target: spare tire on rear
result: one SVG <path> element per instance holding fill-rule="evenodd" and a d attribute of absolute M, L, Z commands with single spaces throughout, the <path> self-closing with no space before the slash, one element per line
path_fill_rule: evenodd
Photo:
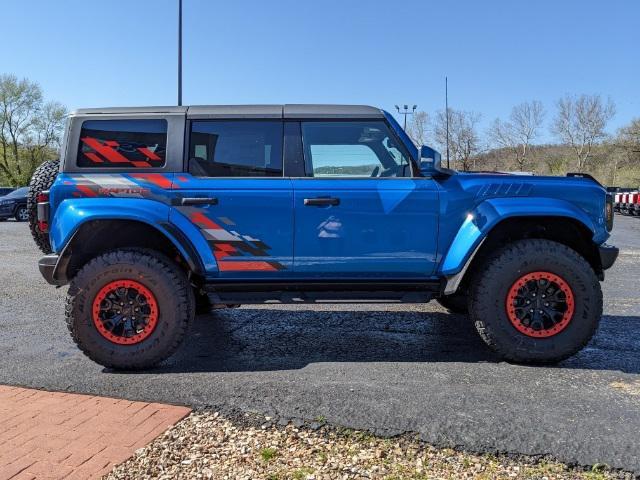
<path fill-rule="evenodd" d="M 51 160 L 43 163 L 36 169 L 30 181 L 27 200 L 28 218 L 29 225 L 32 236 L 39 249 L 44 253 L 48 254 L 52 252 L 48 233 L 42 232 L 38 223 L 37 212 L 37 200 L 40 193 L 50 188 L 59 172 L 59 160 Z"/>

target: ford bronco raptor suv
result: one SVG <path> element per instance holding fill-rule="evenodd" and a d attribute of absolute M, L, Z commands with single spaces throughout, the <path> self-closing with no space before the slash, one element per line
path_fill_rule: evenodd
<path fill-rule="evenodd" d="M 506 360 L 527 363 L 554 363 L 575 353 L 591 340 L 603 311 L 600 283 L 619 250 L 605 244 L 613 225 L 612 200 L 603 187 L 588 175 L 571 174 L 567 177 L 541 177 L 459 172 L 441 168 L 439 154 L 427 146 L 417 149 L 389 112 L 366 106 L 316 105 L 258 105 L 83 109 L 69 116 L 60 162 L 43 163 L 32 179 L 29 198 L 30 222 L 34 238 L 46 255 L 39 262 L 40 273 L 54 286 L 69 284 L 66 309 L 69 331 L 80 349 L 98 364 L 117 369 L 147 369 L 173 354 L 184 338 L 197 310 L 264 302 L 298 303 L 331 301 L 424 302 L 435 299 L 451 311 L 468 314 L 486 344 Z"/>

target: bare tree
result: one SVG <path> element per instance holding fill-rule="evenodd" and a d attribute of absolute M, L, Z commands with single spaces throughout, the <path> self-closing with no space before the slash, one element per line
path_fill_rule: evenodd
<path fill-rule="evenodd" d="M 553 133 L 563 142 L 571 147 L 575 154 L 577 162 L 576 166 L 579 173 L 583 172 L 587 166 L 595 144 L 606 138 L 606 125 L 615 113 L 615 105 L 609 98 L 605 103 L 599 95 L 583 95 L 577 96 L 568 95 L 557 102 L 557 112 L 552 129 Z"/>
<path fill-rule="evenodd" d="M 638 154 L 640 158 L 640 118 L 636 118 L 630 122 L 630 124 L 619 129 L 618 134 L 618 141 L 620 144 L 628 149 L 630 154 Z"/>
<path fill-rule="evenodd" d="M 0 174 L 15 186 L 26 184 L 39 164 L 54 155 L 55 149 L 59 144 L 66 110 L 61 104 L 53 102 L 44 103 L 42 91 L 39 85 L 26 79 L 19 80 L 15 75 L 0 75 Z"/>
<path fill-rule="evenodd" d="M 509 150 L 512 154 L 519 170 L 523 171 L 527 169 L 529 148 L 532 143 L 538 136 L 544 119 L 545 113 L 542 103 L 537 101 L 523 103 L 513 107 L 508 121 L 503 121 L 496 119 L 493 123 L 488 132 L 489 139 L 495 146 Z"/>
<path fill-rule="evenodd" d="M 49 102 L 43 105 L 33 123 L 33 126 L 25 137 L 23 145 L 25 150 L 24 162 L 27 162 L 27 170 L 30 177 L 35 169 L 54 151 L 60 146 L 64 123 L 67 112 L 66 108 L 58 102 Z"/>
<path fill-rule="evenodd" d="M 607 166 L 607 170 L 610 175 L 610 185 L 616 185 L 619 179 L 618 175 L 620 170 L 626 167 L 629 167 L 637 169 L 640 164 L 640 117 L 633 120 L 627 125 L 619 129 L 613 142 L 608 147 L 609 152 Z"/>
<path fill-rule="evenodd" d="M 434 132 L 436 141 L 444 153 L 448 144 L 451 157 L 461 170 L 468 171 L 475 168 L 477 156 L 481 149 L 480 142 L 477 130 L 477 126 L 480 120 L 480 114 L 472 112 L 468 112 L 456 110 L 450 108 L 446 114 L 443 110 L 438 112 L 435 119 Z M 449 122 L 449 138 L 447 139 L 446 125 L 447 121 L 447 114 Z"/>
<path fill-rule="evenodd" d="M 412 117 L 407 129 L 407 133 L 415 145 L 419 148 L 427 143 L 428 132 L 430 119 L 426 111 L 417 111 Z"/>

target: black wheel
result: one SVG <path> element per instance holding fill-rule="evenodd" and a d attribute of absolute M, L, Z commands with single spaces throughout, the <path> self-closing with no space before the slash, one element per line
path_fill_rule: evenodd
<path fill-rule="evenodd" d="M 150 368 L 173 354 L 180 345 L 194 317 L 195 303 L 193 291 L 183 271 L 175 264 L 161 254 L 150 254 L 146 251 L 128 250 L 117 250 L 102 255 L 92 260 L 81 269 L 71 283 L 67 296 L 66 320 L 73 339 L 80 349 L 92 360 L 106 367 L 127 370 Z"/>
<path fill-rule="evenodd" d="M 532 239 L 514 242 L 501 249 L 489 258 L 473 279 L 470 288 L 469 313 L 480 335 L 489 347 L 509 361 L 537 364 L 558 362 L 573 355 L 587 344 L 595 332 L 602 314 L 602 294 L 599 282 L 592 268 L 583 257 L 569 247 L 553 241 Z"/>
<path fill-rule="evenodd" d="M 37 246 L 43 253 L 48 254 L 52 252 L 50 243 L 48 233 L 42 232 L 38 223 L 37 214 L 37 197 L 41 192 L 49 189 L 53 183 L 59 171 L 59 160 L 53 160 L 42 163 L 35 171 L 29 184 L 29 189 L 27 199 L 27 208 L 29 225 L 32 236 Z"/>
<path fill-rule="evenodd" d="M 23 206 L 19 206 L 15 213 L 15 217 L 16 221 L 23 222 L 25 222 L 29 220 L 29 216 L 28 211 L 26 206 L 22 205 Z"/>
<path fill-rule="evenodd" d="M 437 300 L 437 302 L 452 313 L 461 314 L 468 314 L 468 294 L 456 292 L 455 294 L 439 297 Z"/>

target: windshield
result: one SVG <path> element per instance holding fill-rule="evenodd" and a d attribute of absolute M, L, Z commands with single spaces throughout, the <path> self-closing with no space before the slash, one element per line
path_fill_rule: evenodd
<path fill-rule="evenodd" d="M 19 197 L 24 197 L 27 195 L 28 191 L 28 187 L 22 187 L 4 196 L 4 198 Z"/>

